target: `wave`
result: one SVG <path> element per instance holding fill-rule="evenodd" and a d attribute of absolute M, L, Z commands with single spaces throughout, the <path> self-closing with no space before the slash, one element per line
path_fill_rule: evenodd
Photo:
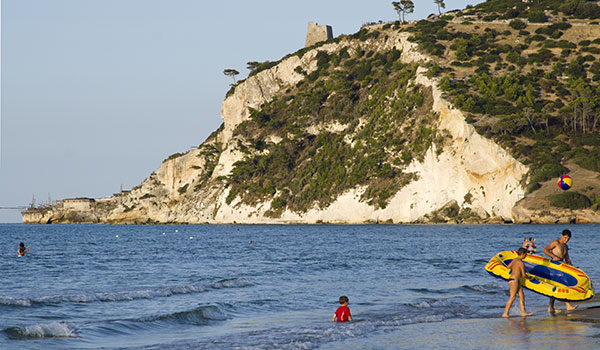
<path fill-rule="evenodd" d="M 314 349 L 329 343 L 342 342 L 350 338 L 363 338 L 376 333 L 392 331 L 400 327 L 415 324 L 440 322 L 453 318 L 460 317 L 462 305 L 451 306 L 449 303 L 447 312 L 420 310 L 416 313 L 413 305 L 404 304 L 393 314 L 382 314 L 374 312 L 355 317 L 354 322 L 341 324 L 329 322 L 321 322 L 317 324 L 289 327 L 280 327 L 243 332 L 214 337 L 192 339 L 127 349 L 161 350 L 190 349 L 208 349 L 212 350 L 225 349 Z"/>
<path fill-rule="evenodd" d="M 421 294 L 447 294 L 451 292 L 449 290 L 441 289 L 440 289 L 418 288 L 407 288 L 407 290 Z"/>
<path fill-rule="evenodd" d="M 475 285 L 463 285 L 459 287 L 444 289 L 417 288 L 408 288 L 407 290 L 421 294 L 428 294 L 432 295 L 443 294 L 450 294 L 454 295 L 458 292 L 465 292 L 483 294 L 500 294 L 504 293 L 505 289 L 501 288 L 498 284 L 488 283 L 489 284 Z"/>
<path fill-rule="evenodd" d="M 22 328 L 18 327 L 10 327 L 2 331 L 7 334 L 10 339 L 29 339 L 52 338 L 72 338 L 77 336 L 75 329 L 65 322 L 50 322 L 52 323 L 38 324 Z"/>
<path fill-rule="evenodd" d="M 501 294 L 505 293 L 506 288 L 504 288 L 497 283 L 489 283 L 485 284 L 476 284 L 470 285 L 466 284 L 459 287 L 443 289 L 419 288 L 408 288 L 407 290 L 421 294 L 432 295 L 445 294 L 449 294 L 456 295 L 456 293 L 462 293 L 489 294 Z"/>
<path fill-rule="evenodd" d="M 183 324 L 204 325 L 212 321 L 223 321 L 228 319 L 226 312 L 220 307 L 216 305 L 208 305 L 206 306 L 202 306 L 192 310 L 154 316 L 141 318 L 133 320 L 133 322 L 141 322 L 148 323 L 160 321 L 172 321 Z"/>
<path fill-rule="evenodd" d="M 67 303 L 117 302 L 138 300 L 141 299 L 151 299 L 176 295 L 200 293 L 212 290 L 217 290 L 227 288 L 240 288 L 253 286 L 253 283 L 243 278 L 234 278 L 230 279 L 224 279 L 213 283 L 193 285 L 189 285 L 150 289 L 107 292 L 102 292 L 87 294 L 80 294 L 53 296 L 44 296 L 36 298 L 28 298 L 0 297 L 0 305 L 20 307 L 29 307 L 37 305 L 43 305 Z"/>
<path fill-rule="evenodd" d="M 92 327 L 88 326 L 90 334 L 95 334 L 99 337 L 143 337 L 143 334 L 153 334 L 157 332 L 161 332 L 166 329 L 174 330 L 191 327 L 206 326 L 225 321 L 232 318 L 233 312 L 233 306 L 228 304 L 218 304 L 203 305 L 190 310 L 161 314 L 145 316 L 141 316 L 136 318 L 105 320 Z"/>
<path fill-rule="evenodd" d="M 506 288 L 499 288 L 499 284 L 486 284 L 484 285 L 463 285 L 460 289 L 465 291 L 472 292 L 487 294 L 500 294 L 504 293 Z"/>

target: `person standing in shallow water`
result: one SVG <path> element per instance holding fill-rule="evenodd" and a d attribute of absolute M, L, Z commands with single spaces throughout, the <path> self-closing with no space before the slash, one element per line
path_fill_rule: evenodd
<path fill-rule="evenodd" d="M 570 257 L 568 253 L 568 248 L 567 243 L 570 239 L 572 234 L 571 234 L 570 230 L 566 229 L 562 231 L 560 238 L 553 241 L 549 244 L 543 249 L 543 253 L 549 256 L 552 260 L 564 262 L 572 266 L 572 263 Z M 555 298 L 550 298 L 548 310 L 549 313 L 558 313 L 562 311 L 554 308 Z M 569 302 L 565 302 L 566 307 L 567 311 L 574 310 L 579 306 L 573 305 Z"/>
<path fill-rule="evenodd" d="M 339 301 L 341 305 L 335 312 L 333 316 L 332 321 L 343 322 L 352 321 L 352 319 L 349 308 L 348 307 L 349 300 L 347 296 L 340 296 Z"/>
<path fill-rule="evenodd" d="M 527 249 L 522 247 L 517 250 L 518 256 L 511 261 L 507 267 L 511 272 L 510 277 L 508 282 L 509 286 L 510 295 L 505 307 L 502 317 L 509 317 L 509 311 L 518 293 L 519 296 L 519 302 L 521 310 L 521 316 L 529 316 L 533 314 L 526 311 L 525 306 L 523 289 L 521 283 L 521 279 L 528 278 L 525 272 L 523 260 L 527 255 Z"/>
<path fill-rule="evenodd" d="M 24 256 L 26 252 L 30 251 L 29 250 L 29 249 L 25 247 L 23 242 L 20 242 L 19 248 L 18 251 L 18 256 Z"/>

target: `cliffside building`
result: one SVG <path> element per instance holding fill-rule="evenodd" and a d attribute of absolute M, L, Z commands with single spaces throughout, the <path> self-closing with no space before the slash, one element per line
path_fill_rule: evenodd
<path fill-rule="evenodd" d="M 308 28 L 306 38 L 305 47 L 311 46 L 319 42 L 328 40 L 333 38 L 333 34 L 332 27 L 328 25 L 319 25 L 315 22 L 308 22 Z"/>
<path fill-rule="evenodd" d="M 73 198 L 69 199 L 65 199 L 61 202 L 63 203 L 63 208 L 81 211 L 88 211 L 92 209 L 92 208 L 95 204 L 95 200 L 91 198 Z"/>

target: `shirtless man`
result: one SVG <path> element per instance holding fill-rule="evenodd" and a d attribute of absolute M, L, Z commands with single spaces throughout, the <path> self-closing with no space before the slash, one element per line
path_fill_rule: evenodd
<path fill-rule="evenodd" d="M 568 253 L 568 249 L 567 242 L 571 239 L 571 234 L 570 230 L 566 229 L 562 231 L 560 238 L 553 241 L 544 248 L 543 253 L 549 256 L 552 260 L 564 262 L 572 266 L 572 263 Z M 555 298 L 550 298 L 548 313 L 558 313 L 562 310 L 556 310 L 554 307 Z M 565 302 L 566 307 L 567 311 L 569 311 L 577 308 L 579 306 L 575 306 L 568 302 Z"/>
<path fill-rule="evenodd" d="M 511 272 L 508 284 L 510 289 L 510 295 L 505 307 L 502 317 L 509 317 L 509 311 L 518 293 L 519 297 L 519 302 L 521 310 L 521 315 L 523 317 L 532 315 L 532 313 L 525 311 L 524 294 L 521 284 L 521 279 L 530 278 L 525 272 L 523 260 L 527 255 L 527 248 L 519 248 L 517 253 L 519 255 L 511 261 L 507 267 Z"/>

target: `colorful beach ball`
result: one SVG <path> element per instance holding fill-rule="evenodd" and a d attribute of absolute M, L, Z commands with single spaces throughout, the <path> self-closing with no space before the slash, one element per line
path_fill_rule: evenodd
<path fill-rule="evenodd" d="M 571 188 L 573 184 L 573 181 L 571 177 L 567 175 L 564 175 L 560 177 L 558 181 L 558 187 L 562 189 L 563 190 L 567 190 Z"/>

